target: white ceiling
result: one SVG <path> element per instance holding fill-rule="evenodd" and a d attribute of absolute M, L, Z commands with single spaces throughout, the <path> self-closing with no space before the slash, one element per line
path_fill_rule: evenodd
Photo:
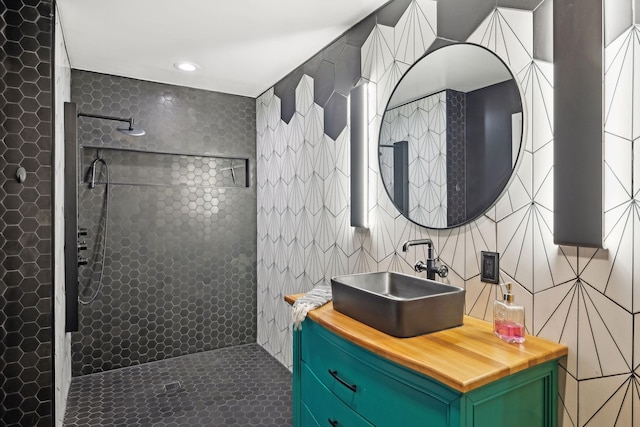
<path fill-rule="evenodd" d="M 57 0 L 61 23 L 72 68 L 253 97 L 258 96 L 355 24 L 389 0 L 127 0 Z M 176 69 L 173 64 L 179 61 L 189 61 L 200 66 L 196 72 L 188 73 Z"/>
<path fill-rule="evenodd" d="M 466 44 L 454 44 L 439 49 L 426 56 L 414 65 L 403 78 L 396 88 L 389 103 L 389 109 L 423 97 L 449 89 L 466 93 L 512 79 L 510 71 L 496 55 L 488 50 L 476 45 Z"/>

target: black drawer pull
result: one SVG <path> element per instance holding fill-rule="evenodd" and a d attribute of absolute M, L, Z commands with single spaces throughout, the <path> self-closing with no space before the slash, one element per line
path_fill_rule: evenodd
<path fill-rule="evenodd" d="M 347 383 L 346 381 L 339 377 L 338 372 L 339 371 L 331 370 L 329 368 L 328 373 L 332 376 L 338 381 L 346 387 L 350 389 L 351 391 L 356 392 L 357 388 L 357 385 Z"/>
<path fill-rule="evenodd" d="M 328 421 L 330 425 L 334 427 L 338 427 L 339 424 L 337 420 L 333 420 L 330 418 L 329 417 Z"/>

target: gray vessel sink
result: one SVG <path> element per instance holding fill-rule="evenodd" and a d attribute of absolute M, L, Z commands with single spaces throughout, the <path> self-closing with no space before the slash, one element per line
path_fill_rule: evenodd
<path fill-rule="evenodd" d="M 369 326 L 393 336 L 405 338 L 429 333 L 462 325 L 465 295 L 465 289 L 427 279 L 394 272 L 376 272 L 339 276 L 331 279 L 334 309 Z"/>

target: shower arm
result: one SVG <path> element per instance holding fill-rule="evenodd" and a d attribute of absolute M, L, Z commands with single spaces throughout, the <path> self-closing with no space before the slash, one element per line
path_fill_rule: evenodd
<path fill-rule="evenodd" d="M 124 122 L 129 124 L 129 130 L 133 130 L 134 119 L 132 118 L 123 118 L 112 116 L 102 115 L 98 114 L 84 113 L 81 112 L 76 115 L 79 117 L 84 117 L 101 119 L 108 120 L 123 122 Z"/>

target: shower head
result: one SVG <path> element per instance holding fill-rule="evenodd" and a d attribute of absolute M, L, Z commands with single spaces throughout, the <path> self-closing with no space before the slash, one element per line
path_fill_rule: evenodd
<path fill-rule="evenodd" d="M 101 119 L 106 120 L 118 121 L 128 123 L 128 127 L 121 127 L 117 128 L 118 131 L 126 135 L 135 137 L 144 135 L 147 133 L 142 129 L 138 128 L 134 128 L 134 118 L 123 118 L 98 114 L 82 113 L 78 113 L 77 116 L 80 117 L 85 117 Z"/>
<path fill-rule="evenodd" d="M 117 130 L 125 135 L 137 137 L 138 136 L 142 136 L 146 134 L 145 130 L 140 128 L 134 128 L 134 120 L 135 119 L 131 118 L 126 120 L 125 121 L 129 123 L 129 127 L 118 127 Z"/>
<path fill-rule="evenodd" d="M 133 137 L 143 136 L 146 134 L 145 130 L 140 128 L 135 128 L 131 126 L 127 127 L 118 127 L 117 130 L 122 133 L 129 136 L 135 136 Z"/>

